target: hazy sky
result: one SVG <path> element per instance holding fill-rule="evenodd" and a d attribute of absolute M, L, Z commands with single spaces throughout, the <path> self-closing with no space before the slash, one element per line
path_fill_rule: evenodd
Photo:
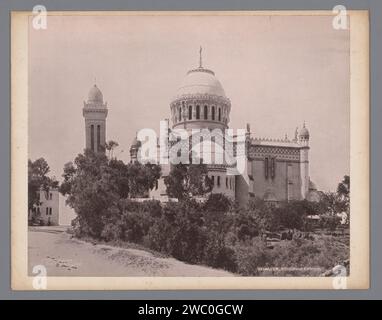
<path fill-rule="evenodd" d="M 349 31 L 332 29 L 332 17 L 304 16 L 220 16 L 117 16 L 113 17 L 79 16 L 49 16 L 47 30 L 35 30 L 30 27 L 30 78 L 29 131 L 29 156 L 32 160 L 44 156 L 51 168 L 51 174 L 60 179 L 64 164 L 72 159 L 83 150 L 85 142 L 84 119 L 82 115 L 83 102 L 95 81 L 103 93 L 104 100 L 108 102 L 107 139 L 117 140 L 120 146 L 116 151 L 117 157 L 128 162 L 130 145 L 137 130 L 144 127 L 159 130 L 159 120 L 170 117 L 170 102 L 187 71 L 198 66 L 199 58 L 199 45 L 203 47 L 204 66 L 213 70 L 223 86 L 232 104 L 229 126 L 234 129 L 243 128 L 250 122 L 253 136 L 281 138 L 287 133 L 292 138 L 296 126 L 301 127 L 304 119 L 310 132 L 310 177 L 321 190 L 335 189 L 344 174 L 349 174 Z"/>

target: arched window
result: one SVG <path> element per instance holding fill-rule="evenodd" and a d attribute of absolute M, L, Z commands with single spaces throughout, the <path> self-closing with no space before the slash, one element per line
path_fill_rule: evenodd
<path fill-rule="evenodd" d="M 97 151 L 99 152 L 101 151 L 101 147 L 100 136 L 101 136 L 100 131 L 100 125 L 97 125 Z"/>
<path fill-rule="evenodd" d="M 208 118 L 208 108 L 206 104 L 204 107 L 204 119 L 207 120 Z"/>
<path fill-rule="evenodd" d="M 220 187 L 220 176 L 217 176 L 217 186 Z"/>
<path fill-rule="evenodd" d="M 91 125 L 91 150 L 94 151 L 94 125 Z"/>
<path fill-rule="evenodd" d="M 212 120 L 215 120 L 215 108 L 216 107 L 212 106 L 212 111 L 211 109 L 212 113 L 211 116 Z"/>
<path fill-rule="evenodd" d="M 218 121 L 221 121 L 221 108 L 219 108 L 218 111 Z"/>
<path fill-rule="evenodd" d="M 182 120 L 181 115 L 182 112 L 180 111 L 182 110 L 180 106 L 178 109 L 178 118 L 180 122 Z"/>
<path fill-rule="evenodd" d="M 200 119 L 200 107 L 198 104 L 196 107 L 196 119 Z"/>
<path fill-rule="evenodd" d="M 226 187 L 228 190 L 228 177 L 226 177 Z"/>
<path fill-rule="evenodd" d="M 212 174 L 211 178 L 212 184 L 213 187 L 215 184 L 215 179 L 213 178 L 215 178 Z"/>
<path fill-rule="evenodd" d="M 190 105 L 189 104 L 188 111 L 189 116 L 188 117 L 190 121 L 192 118 L 192 106 Z"/>

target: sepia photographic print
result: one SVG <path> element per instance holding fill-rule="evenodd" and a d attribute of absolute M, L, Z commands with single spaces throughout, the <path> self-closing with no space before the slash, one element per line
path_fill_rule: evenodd
<path fill-rule="evenodd" d="M 13 12 L 11 17 L 12 209 L 12 288 L 19 290 L 44 290 L 277 289 L 364 289 L 369 287 L 369 26 L 367 11 L 275 11 L 211 12 L 48 12 L 40 5 L 34 12 Z"/>

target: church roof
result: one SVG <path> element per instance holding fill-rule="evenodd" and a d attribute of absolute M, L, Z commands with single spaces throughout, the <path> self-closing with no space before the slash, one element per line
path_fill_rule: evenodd
<path fill-rule="evenodd" d="M 216 77 L 213 71 L 201 67 L 194 69 L 189 71 L 178 88 L 175 96 L 202 94 L 202 95 L 207 94 L 218 96 L 226 98 L 225 92 L 220 82 Z"/>

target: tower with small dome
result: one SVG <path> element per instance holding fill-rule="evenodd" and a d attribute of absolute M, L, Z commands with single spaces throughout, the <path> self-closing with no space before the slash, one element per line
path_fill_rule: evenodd
<path fill-rule="evenodd" d="M 85 119 L 85 148 L 93 151 L 94 152 L 105 152 L 106 134 L 106 120 L 108 112 L 107 103 L 103 101 L 103 94 L 95 83 L 88 93 L 88 99 L 83 104 L 83 115 Z"/>

